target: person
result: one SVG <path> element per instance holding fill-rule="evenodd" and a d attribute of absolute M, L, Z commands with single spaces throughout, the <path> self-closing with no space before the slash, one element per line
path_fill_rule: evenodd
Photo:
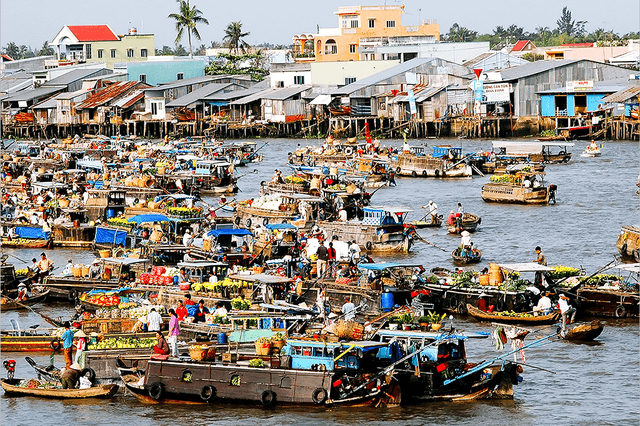
<path fill-rule="evenodd" d="M 184 233 L 182 241 L 184 246 L 189 247 L 191 244 L 193 240 L 193 238 L 190 232 L 189 228 L 187 228 Z"/>
<path fill-rule="evenodd" d="M 336 251 L 334 247 L 333 242 L 330 242 L 327 251 L 327 261 L 331 263 L 331 262 L 335 262 L 337 258 L 336 253 Z"/>
<path fill-rule="evenodd" d="M 488 312 L 489 310 L 489 306 L 487 298 L 488 295 L 486 293 L 482 292 L 479 296 L 479 297 L 476 307 L 480 310 L 484 312 Z"/>
<path fill-rule="evenodd" d="M 560 309 L 562 317 L 562 332 L 566 331 L 566 324 L 573 323 L 576 313 L 576 309 L 568 303 L 569 297 L 563 294 L 561 294 L 558 303 L 558 308 Z"/>
<path fill-rule="evenodd" d="M 324 320 L 326 316 L 325 303 L 327 299 L 326 293 L 325 290 L 320 290 L 322 291 L 318 291 L 317 295 L 316 304 L 319 310 L 319 314 L 322 319 Z"/>
<path fill-rule="evenodd" d="M 72 361 L 72 357 L 73 345 L 74 333 L 70 329 L 70 325 L 69 321 L 65 321 L 64 326 L 65 330 L 61 337 L 63 344 L 63 349 L 66 367 L 67 369 L 71 367 Z"/>
<path fill-rule="evenodd" d="M 153 348 L 155 354 L 164 355 L 169 355 L 171 351 L 167 342 L 164 337 L 160 331 L 157 331 L 156 334 L 157 343 Z"/>
<path fill-rule="evenodd" d="M 461 256 L 467 256 L 471 255 L 471 248 L 472 244 L 469 232 L 465 230 L 461 232 L 461 237 L 460 244 L 462 249 L 461 250 Z"/>
<path fill-rule="evenodd" d="M 29 295 L 28 296 L 28 291 L 26 286 L 23 282 L 18 285 L 18 291 L 17 300 L 19 301 L 23 301 L 28 299 Z"/>
<path fill-rule="evenodd" d="M 398 185 L 397 184 L 395 180 L 395 176 L 394 172 L 390 172 L 389 175 L 389 186 L 393 185 L 394 187 Z"/>
<path fill-rule="evenodd" d="M 72 270 L 73 266 L 73 262 L 72 259 L 69 259 L 68 262 L 63 270 L 62 275 L 65 276 L 71 276 L 73 275 Z"/>
<path fill-rule="evenodd" d="M 450 213 L 447 218 L 447 225 L 452 225 L 456 222 L 456 218 L 455 213 L 452 209 L 450 212 Z"/>
<path fill-rule="evenodd" d="M 188 283 L 189 281 L 185 268 L 180 268 L 180 272 L 178 276 L 178 283 L 181 284 Z"/>
<path fill-rule="evenodd" d="M 213 315 L 223 317 L 221 316 L 226 316 L 228 312 L 223 302 L 220 301 L 216 303 L 216 310 L 215 310 Z"/>
<path fill-rule="evenodd" d="M 196 312 L 194 316 L 194 323 L 205 323 L 206 321 L 206 314 L 210 313 L 208 307 L 207 309 L 204 305 L 204 301 L 202 298 L 199 302 Z"/>
<path fill-rule="evenodd" d="M 355 240 L 350 243 L 349 247 L 349 251 L 351 256 L 351 262 L 355 264 L 360 258 L 361 250 L 359 246 L 356 242 Z"/>
<path fill-rule="evenodd" d="M 464 209 L 461 203 L 458 203 L 458 212 L 460 215 L 461 220 L 464 220 Z"/>
<path fill-rule="evenodd" d="M 39 279 L 41 279 L 45 277 L 53 270 L 54 264 L 51 260 L 49 260 L 44 252 L 42 252 L 41 255 L 41 260 L 39 261 L 37 265 L 39 270 Z"/>
<path fill-rule="evenodd" d="M 438 210 L 437 209 L 437 205 L 432 201 L 434 200 L 429 200 L 429 202 L 426 207 L 428 211 L 428 212 L 431 216 L 432 222 L 435 222 L 437 219 Z"/>
<path fill-rule="evenodd" d="M 327 261 L 328 251 L 327 247 L 322 243 L 318 248 L 316 252 L 317 258 L 317 277 L 321 277 L 325 273 L 327 265 Z"/>
<path fill-rule="evenodd" d="M 75 389 L 77 384 L 80 377 L 81 372 L 82 368 L 77 362 L 68 365 L 64 371 L 61 376 L 61 383 L 63 389 Z"/>
<path fill-rule="evenodd" d="M 344 222 L 348 221 L 347 220 L 347 214 L 346 210 L 342 209 L 340 209 L 338 215 L 339 217 L 339 221 Z"/>
<path fill-rule="evenodd" d="M 79 389 L 88 389 L 92 387 L 92 383 L 90 378 L 90 374 L 92 374 L 88 371 L 84 374 L 86 375 L 81 375 L 79 380 L 80 384 Z"/>
<path fill-rule="evenodd" d="M 348 299 L 350 298 L 345 298 L 345 303 L 342 307 L 342 312 L 344 316 L 344 319 L 348 321 L 350 320 L 354 320 L 355 318 L 355 305 Z"/>
<path fill-rule="evenodd" d="M 157 312 L 155 308 L 152 308 L 147 316 L 148 324 L 148 331 L 152 332 L 153 331 L 160 331 L 162 322 L 163 322 L 162 319 L 161 315 Z"/>
<path fill-rule="evenodd" d="M 75 363 L 80 363 L 81 357 L 83 353 L 86 349 L 86 340 L 87 336 L 81 329 L 74 334 L 74 337 L 78 339 L 76 345 Z"/>
<path fill-rule="evenodd" d="M 551 310 L 551 299 L 547 296 L 549 296 L 549 293 L 545 293 L 539 300 L 537 304 L 533 309 L 534 314 L 535 316 L 548 314 Z"/>
<path fill-rule="evenodd" d="M 176 314 L 178 318 L 179 321 L 184 321 L 187 316 L 188 316 L 188 312 L 182 301 L 178 301 L 178 304 L 176 308 Z"/>
<path fill-rule="evenodd" d="M 535 248 L 536 255 L 537 253 L 537 258 L 533 262 L 537 263 L 543 266 L 547 266 L 547 263 L 546 256 L 542 253 L 540 245 Z"/>
<path fill-rule="evenodd" d="M 100 277 L 102 272 L 102 268 L 100 264 L 100 260 L 96 259 L 97 260 L 94 260 L 89 270 L 89 278 L 94 279 Z"/>
<path fill-rule="evenodd" d="M 530 188 L 531 186 L 531 181 L 527 178 L 525 177 L 523 181 L 523 186 L 526 188 Z"/>
<path fill-rule="evenodd" d="M 169 327 L 168 342 L 171 348 L 171 354 L 174 358 L 178 356 L 177 339 L 180 333 L 179 321 L 175 311 L 172 307 L 169 311 L 170 316 Z"/>
<path fill-rule="evenodd" d="M 185 299 L 184 303 L 185 307 L 196 304 L 192 299 L 191 301 L 191 296 L 192 295 L 189 294 L 185 295 Z"/>

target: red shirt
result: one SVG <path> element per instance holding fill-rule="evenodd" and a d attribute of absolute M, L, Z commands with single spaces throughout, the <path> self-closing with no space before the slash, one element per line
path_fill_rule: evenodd
<path fill-rule="evenodd" d="M 195 305 L 197 304 L 193 301 L 189 299 L 186 299 L 184 303 L 185 306 L 191 305 Z"/>
<path fill-rule="evenodd" d="M 478 309 L 484 312 L 487 312 L 488 310 L 488 303 L 486 299 L 484 298 L 480 298 L 477 303 L 477 305 Z"/>
<path fill-rule="evenodd" d="M 330 260 L 335 260 L 336 258 L 336 252 L 335 248 L 331 247 L 329 247 L 328 250 L 327 259 Z"/>
<path fill-rule="evenodd" d="M 177 316 L 179 321 L 183 321 L 188 315 L 188 312 L 185 306 L 178 306 L 176 310 L 176 316 Z"/>

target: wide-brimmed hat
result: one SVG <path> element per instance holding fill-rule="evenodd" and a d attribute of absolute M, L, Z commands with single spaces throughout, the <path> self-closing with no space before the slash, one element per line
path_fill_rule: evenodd
<path fill-rule="evenodd" d="M 70 365 L 71 370 L 72 369 L 80 371 L 82 370 L 82 367 L 76 362 Z"/>
<path fill-rule="evenodd" d="M 479 296 L 480 298 L 489 296 L 485 293 L 483 291 Z"/>
<path fill-rule="evenodd" d="M 74 337 L 80 337 L 78 338 L 87 337 L 87 335 L 81 330 L 80 330 L 75 333 L 74 332 Z"/>
<path fill-rule="evenodd" d="M 461 236 L 468 236 L 471 234 L 467 231 L 465 230 L 461 232 Z"/>

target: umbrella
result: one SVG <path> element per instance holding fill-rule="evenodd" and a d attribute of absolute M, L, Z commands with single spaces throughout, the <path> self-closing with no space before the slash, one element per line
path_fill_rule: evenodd
<path fill-rule="evenodd" d="M 165 222 L 170 220 L 167 216 L 159 214 L 142 214 L 140 215 L 136 215 L 126 220 L 129 222 L 134 222 L 138 224 L 149 222 Z"/>

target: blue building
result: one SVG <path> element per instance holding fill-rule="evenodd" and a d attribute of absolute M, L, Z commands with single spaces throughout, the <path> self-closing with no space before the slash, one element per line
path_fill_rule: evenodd
<path fill-rule="evenodd" d="M 158 61 L 152 60 L 136 62 L 121 63 L 114 66 L 114 72 L 123 72 L 128 74 L 128 81 L 141 81 L 156 86 L 160 84 L 198 77 L 204 76 L 204 72 L 205 64 L 203 59 L 190 59 L 178 59 Z"/>
<path fill-rule="evenodd" d="M 577 90 L 565 87 L 564 88 L 545 90 L 536 93 L 540 96 L 541 106 L 541 116 L 546 117 L 552 117 L 561 116 L 574 117 L 595 112 L 603 107 L 602 99 L 607 96 L 620 90 L 620 86 L 595 86 L 584 90 Z"/>

